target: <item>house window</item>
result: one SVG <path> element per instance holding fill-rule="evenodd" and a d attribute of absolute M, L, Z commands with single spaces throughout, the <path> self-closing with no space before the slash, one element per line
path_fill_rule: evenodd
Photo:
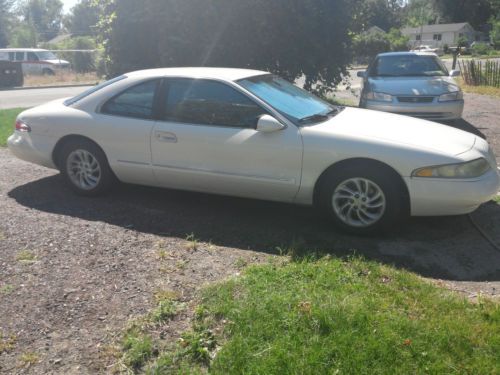
<path fill-rule="evenodd" d="M 417 34 L 416 36 L 416 40 L 419 41 L 421 40 L 421 34 Z"/>
<path fill-rule="evenodd" d="M 433 40 L 437 41 L 441 41 L 442 39 L 442 34 L 434 34 L 433 36 Z"/>
<path fill-rule="evenodd" d="M 465 35 L 463 33 L 459 33 L 459 38 L 461 38 Z"/>

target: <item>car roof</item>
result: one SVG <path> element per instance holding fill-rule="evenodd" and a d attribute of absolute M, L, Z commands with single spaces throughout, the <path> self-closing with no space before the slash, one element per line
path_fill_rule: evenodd
<path fill-rule="evenodd" d="M 198 67 L 180 67 L 178 68 L 165 68 L 144 70 L 127 73 L 125 75 L 129 77 L 137 77 L 135 78 L 144 77 L 144 78 L 151 77 L 174 77 L 197 78 L 217 79 L 229 81 L 235 81 L 260 75 L 269 74 L 268 72 L 263 71 L 246 69 L 226 68 Z"/>
<path fill-rule="evenodd" d="M 382 53 L 378 55 L 378 57 L 395 56 L 437 56 L 435 53 L 431 52 L 424 52 L 417 51 L 413 52 L 394 52 Z"/>

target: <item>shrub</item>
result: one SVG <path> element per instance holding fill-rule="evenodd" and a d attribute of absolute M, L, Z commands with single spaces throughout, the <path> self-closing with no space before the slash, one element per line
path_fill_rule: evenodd
<path fill-rule="evenodd" d="M 488 55 L 493 49 L 489 44 L 483 43 L 475 43 L 471 48 L 472 55 L 476 56 L 483 55 Z"/>

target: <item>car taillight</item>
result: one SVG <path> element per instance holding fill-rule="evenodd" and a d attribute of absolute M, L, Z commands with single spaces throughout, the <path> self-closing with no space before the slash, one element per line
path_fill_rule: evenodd
<path fill-rule="evenodd" d="M 19 120 L 17 120 L 15 124 L 15 130 L 21 132 L 31 132 L 31 127 Z"/>

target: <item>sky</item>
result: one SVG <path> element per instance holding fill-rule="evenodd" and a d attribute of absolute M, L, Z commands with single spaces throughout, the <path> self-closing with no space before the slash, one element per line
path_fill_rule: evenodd
<path fill-rule="evenodd" d="M 64 4 L 64 11 L 65 13 L 69 12 L 69 10 L 79 1 L 77 0 L 62 0 L 62 1 Z"/>

